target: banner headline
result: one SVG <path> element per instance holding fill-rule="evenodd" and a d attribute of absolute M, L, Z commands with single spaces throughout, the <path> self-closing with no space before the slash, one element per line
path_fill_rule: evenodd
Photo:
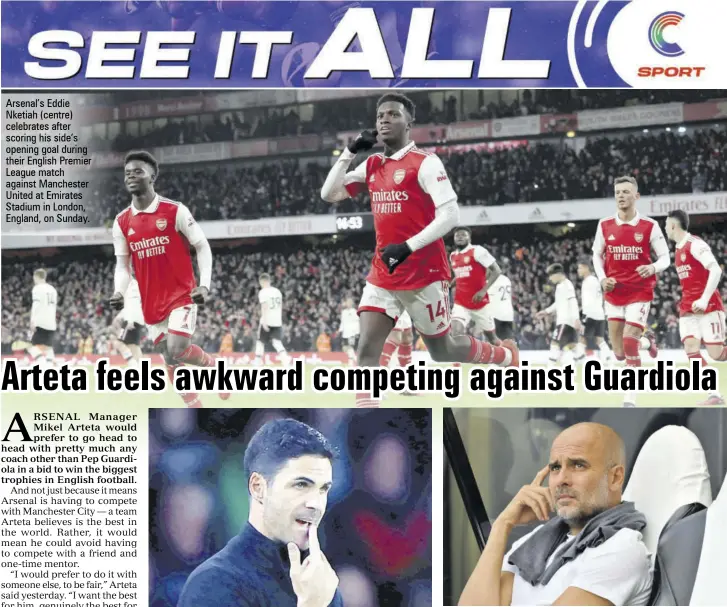
<path fill-rule="evenodd" d="M 687 6 L 673 19 L 664 43 L 652 36 L 653 22 L 666 9 L 656 0 L 593 2 L 393 2 L 245 2 L 231 1 L 147 2 L 143 1 L 71 2 L 5 2 L 2 16 L 4 86 L 117 87 L 121 86 L 290 87 L 420 87 L 435 86 L 514 87 L 631 86 L 649 88 L 716 87 L 727 83 L 727 72 L 719 54 L 701 28 L 727 17 L 727 6 Z"/>

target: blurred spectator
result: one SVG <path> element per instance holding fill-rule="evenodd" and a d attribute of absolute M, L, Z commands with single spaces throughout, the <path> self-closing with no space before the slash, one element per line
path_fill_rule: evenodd
<path fill-rule="evenodd" d="M 369 246 L 307 245 L 303 240 L 283 242 L 278 240 L 266 242 L 266 252 L 243 252 L 239 250 L 214 249 L 213 298 L 199 313 L 195 341 L 209 351 L 221 352 L 224 340 L 239 352 L 252 352 L 259 320 L 258 277 L 261 272 L 275 273 L 274 285 L 284 294 L 284 342 L 290 351 L 341 351 L 340 337 L 335 336 L 339 326 L 342 303 L 348 296 L 358 301 L 370 266 L 371 252 Z M 498 261 L 511 280 L 517 337 L 523 349 L 547 349 L 553 328 L 552 319 L 535 320 L 534 313 L 552 303 L 552 288 L 547 282 L 544 270 L 551 263 L 561 263 L 580 292 L 580 282 L 576 274 L 576 260 L 591 253 L 592 238 L 557 238 L 544 234 L 528 235 L 527 248 L 511 228 L 506 241 L 495 237 L 483 243 Z M 58 290 L 59 314 L 55 348 L 57 353 L 92 352 L 94 341 L 104 341 L 109 334 L 113 314 L 106 304 L 113 287 L 114 261 L 90 258 L 84 261 L 45 261 L 45 267 L 49 269 L 49 280 Z M 6 351 L 10 343 L 29 339 L 30 280 L 37 263 L 10 263 L 5 259 L 3 264 L 2 315 L 3 344 Z M 656 294 L 649 321 L 661 346 L 679 348 L 677 301 L 681 294 L 676 273 L 672 267 L 659 275 Z M 718 226 L 714 231 L 698 234 L 710 244 L 716 257 L 723 265 L 727 259 L 727 236 Z M 720 284 L 723 300 L 727 302 L 727 280 Z M 288 247 L 293 252 L 272 252 L 271 246 Z M 151 344 L 144 343 L 144 351 L 151 351 Z"/>
<path fill-rule="evenodd" d="M 563 139 L 553 139 L 507 150 L 455 152 L 441 155 L 462 205 L 493 205 L 509 203 L 612 197 L 614 177 L 631 173 L 638 178 L 641 195 L 654 195 L 727 191 L 727 124 L 717 128 L 698 130 L 692 134 L 672 132 L 653 134 L 638 132 L 617 136 L 594 136 L 579 153 Z M 162 167 L 156 189 L 165 196 L 186 203 L 197 220 L 251 219 L 264 217 L 366 211 L 370 210 L 367 194 L 332 205 L 321 200 L 320 190 L 330 167 L 311 162 L 306 163 L 294 160 L 281 160 L 261 165 L 207 165 L 202 167 L 178 169 Z M 110 225 L 117 213 L 129 204 L 120 170 L 102 172 L 85 205 L 91 225 Z"/>

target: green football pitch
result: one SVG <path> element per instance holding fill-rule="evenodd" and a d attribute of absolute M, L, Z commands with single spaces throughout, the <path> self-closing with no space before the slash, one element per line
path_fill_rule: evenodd
<path fill-rule="evenodd" d="M 417 407 L 439 408 L 445 407 L 623 407 L 623 393 L 587 392 L 581 386 L 580 376 L 583 369 L 576 370 L 575 392 L 508 392 L 499 399 L 490 398 L 486 392 L 470 392 L 467 378 L 470 365 L 463 365 L 459 398 L 450 400 L 440 393 L 428 393 L 410 396 L 388 392 L 380 403 L 382 407 L 406 408 Z M 9 408 L 22 408 L 23 404 L 45 405 L 60 408 L 77 404 L 95 407 L 109 411 L 128 405 L 149 408 L 168 408 L 185 406 L 180 397 L 170 386 L 162 393 L 97 393 L 92 380 L 89 392 L 85 394 L 56 392 L 52 393 L 17 393 L 7 392 L 2 395 L 3 405 Z M 312 378 L 315 367 L 308 365 L 306 369 L 306 391 L 297 393 L 243 392 L 233 392 L 229 400 L 223 401 L 214 393 L 201 393 L 203 407 L 262 408 L 266 407 L 275 408 L 282 407 L 331 408 L 356 406 L 354 393 L 328 392 L 314 392 Z M 637 394 L 637 407 L 689 407 L 697 405 L 708 396 L 705 392 L 646 392 Z M 727 365 L 717 365 L 720 371 L 719 386 L 721 394 L 727 394 Z M 88 376 L 93 380 L 92 369 Z M 686 368 L 685 364 L 674 368 Z"/>

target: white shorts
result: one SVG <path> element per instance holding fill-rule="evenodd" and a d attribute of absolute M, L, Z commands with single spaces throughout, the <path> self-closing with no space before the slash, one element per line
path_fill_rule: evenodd
<path fill-rule="evenodd" d="M 624 306 L 616 306 L 611 304 L 605 300 L 605 313 L 606 317 L 609 321 L 616 320 L 624 321 L 628 325 L 638 326 L 642 329 L 646 327 L 648 319 L 651 303 L 649 302 L 640 302 L 628 304 Z"/>
<path fill-rule="evenodd" d="M 459 304 L 454 304 L 452 311 L 452 319 L 460 322 L 464 324 L 465 328 L 469 325 L 470 321 L 474 322 L 476 329 L 483 331 L 495 331 L 495 326 L 494 319 L 487 309 L 487 306 L 477 310 L 471 310 Z"/>
<path fill-rule="evenodd" d="M 722 311 L 714 311 L 709 313 L 696 315 L 692 314 L 680 317 L 679 322 L 680 337 L 682 342 L 689 338 L 695 338 L 706 345 L 722 345 L 725 341 L 725 313 Z"/>
<path fill-rule="evenodd" d="M 197 304 L 190 304 L 179 308 L 175 308 L 164 321 L 153 325 L 148 325 L 149 337 L 155 345 L 165 339 L 167 334 L 171 334 L 191 337 L 194 333 L 196 324 L 197 308 Z"/>
<path fill-rule="evenodd" d="M 404 311 L 399 318 L 396 323 L 393 329 L 394 331 L 398 331 L 411 330 L 412 326 L 412 322 L 411 317 L 408 312 Z"/>
<path fill-rule="evenodd" d="M 370 311 L 379 312 L 385 314 L 396 321 L 406 311 L 411 317 L 411 321 L 419 333 L 425 337 L 437 337 L 447 334 L 450 330 L 449 285 L 445 282 L 436 282 L 420 289 L 401 291 L 390 291 L 373 285 L 367 282 L 364 288 L 358 310 L 359 312 Z"/>

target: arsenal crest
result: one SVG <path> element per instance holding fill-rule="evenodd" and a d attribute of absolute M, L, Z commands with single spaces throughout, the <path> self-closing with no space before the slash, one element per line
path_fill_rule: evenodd
<path fill-rule="evenodd" d="M 686 260 L 686 255 L 687 254 L 683 253 L 682 252 L 681 257 L 682 262 L 685 262 Z"/>
<path fill-rule="evenodd" d="M 469 263 L 470 259 L 469 256 L 465 256 L 464 259 L 464 264 Z"/>
<path fill-rule="evenodd" d="M 643 239 L 643 234 L 641 233 L 635 233 L 634 236 L 634 238 L 637 243 L 641 243 Z"/>
<path fill-rule="evenodd" d="M 398 185 L 401 184 L 404 179 L 406 175 L 406 170 L 404 169 L 399 169 L 394 172 L 393 177 L 394 182 Z"/>
<path fill-rule="evenodd" d="M 156 219 L 156 226 L 160 231 L 164 231 L 166 229 L 167 225 L 167 220 L 166 218 Z"/>

